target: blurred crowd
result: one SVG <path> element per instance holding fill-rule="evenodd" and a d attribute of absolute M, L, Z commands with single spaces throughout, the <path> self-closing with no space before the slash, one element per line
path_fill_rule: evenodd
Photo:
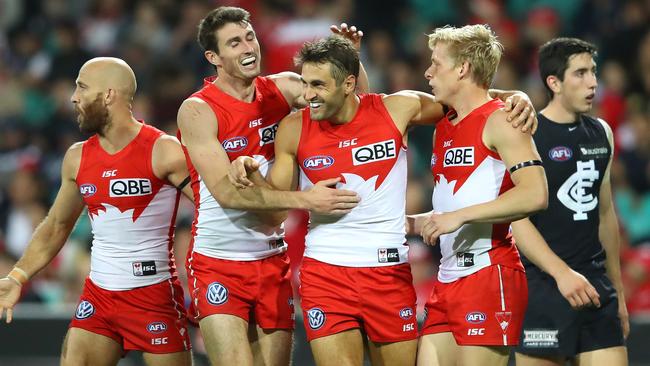
<path fill-rule="evenodd" d="M 134 69 L 139 84 L 133 114 L 173 135 L 176 131 L 176 112 L 181 103 L 213 73 L 195 39 L 198 22 L 209 10 L 220 5 L 242 6 L 251 12 L 253 25 L 261 42 L 264 74 L 294 69 L 292 58 L 303 42 L 329 35 L 329 25 L 344 21 L 363 29 L 362 59 L 368 73 L 372 91 L 388 93 L 404 89 L 429 90 L 423 75 L 430 62 L 426 34 L 445 24 L 489 23 L 506 48 L 493 86 L 500 89 L 518 89 L 527 92 L 539 110 L 547 101 L 536 66 L 536 50 L 541 44 L 557 36 L 578 36 L 599 46 L 598 66 L 599 84 L 593 115 L 602 117 L 613 127 L 617 146 L 612 176 L 623 241 L 624 271 L 631 314 L 650 313 L 650 1 L 644 0 L 413 0 L 380 2 L 369 0 L 245 0 L 217 1 L 193 0 L 0 0 L 0 275 L 7 273 L 25 248 L 36 225 L 44 218 L 59 186 L 61 158 L 71 143 L 88 138 L 79 133 L 70 99 L 79 67 L 94 55 L 122 57 Z M 23 301 L 35 301 L 53 305 L 76 302 L 89 266 L 91 235 L 88 218 L 83 214 L 63 252 L 31 283 Z M 407 213 L 429 211 L 432 185 L 429 169 L 431 150 L 431 131 L 425 128 L 410 135 L 409 147 L 410 163 Z M 435 252 L 411 237 L 414 278 L 424 293 L 435 271 Z M 177 263 L 182 276 L 193 211 L 189 200 L 182 204 L 176 240 Z M 306 214 L 295 211 L 288 225 L 290 249 L 295 257 L 300 257 L 300 240 Z"/>

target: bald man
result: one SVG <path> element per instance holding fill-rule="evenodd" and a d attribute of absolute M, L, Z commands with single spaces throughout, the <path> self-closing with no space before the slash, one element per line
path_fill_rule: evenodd
<path fill-rule="evenodd" d="M 21 288 L 53 259 L 62 248 L 85 205 L 92 225 L 93 241 L 90 272 L 63 344 L 61 365 L 116 365 L 121 357 L 131 350 L 142 351 L 145 363 L 152 366 L 191 365 L 190 345 L 186 325 L 183 291 L 177 278 L 172 249 L 175 217 L 181 188 L 186 195 L 192 195 L 189 186 L 183 187 L 189 179 L 183 153 L 178 140 L 134 118 L 131 105 L 137 87 L 134 72 L 124 61 L 114 58 L 95 58 L 85 63 L 80 70 L 71 100 L 78 114 L 77 121 L 81 130 L 93 134 L 88 140 L 72 145 L 63 159 L 61 187 L 48 215 L 36 229 L 23 255 L 9 274 L 0 281 L 0 319 L 7 311 L 7 322 L 11 322 L 13 308 L 19 299 Z"/>

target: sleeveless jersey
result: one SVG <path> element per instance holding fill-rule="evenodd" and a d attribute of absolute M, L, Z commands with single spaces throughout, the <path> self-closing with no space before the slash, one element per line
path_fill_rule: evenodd
<path fill-rule="evenodd" d="M 212 83 L 215 77 L 205 79 L 204 88 L 190 96 L 200 98 L 211 107 L 217 118 L 218 128 L 218 139 L 231 161 L 242 155 L 251 156 L 260 162 L 260 173 L 266 175 L 274 159 L 274 143 L 278 122 L 290 112 L 290 108 L 284 97 L 273 81 L 265 77 L 256 77 L 255 82 L 255 99 L 250 103 L 239 100 L 225 93 Z M 211 194 L 192 163 L 186 148 L 183 146 L 191 176 L 196 210 L 192 228 L 193 240 L 192 247 L 195 252 L 211 257 L 232 260 L 256 260 L 270 257 L 286 250 L 286 245 L 282 242 L 283 230 L 281 226 L 270 226 L 261 222 L 257 216 L 243 210 L 222 208 Z"/>
<path fill-rule="evenodd" d="M 408 248 L 405 244 L 405 199 L 407 175 L 406 148 L 403 144 L 403 137 L 383 104 L 381 94 L 359 95 L 360 103 L 356 116 L 349 122 L 340 126 L 326 121 L 311 121 L 308 107 L 302 111 L 302 129 L 297 155 L 300 172 L 300 186 L 302 190 L 310 189 L 317 181 L 341 176 L 343 180 L 336 187 L 354 191 L 361 197 L 360 204 L 349 213 L 343 216 L 312 215 L 306 241 L 305 256 L 330 264 L 353 267 L 374 267 L 400 264 L 407 260 Z"/>
<path fill-rule="evenodd" d="M 109 290 L 123 290 L 155 284 L 176 276 L 175 264 L 172 250 L 176 213 L 179 200 L 179 191 L 173 186 L 155 176 L 152 167 L 152 154 L 154 143 L 164 133 L 153 127 L 143 124 L 139 133 L 126 147 L 111 156 L 101 146 L 96 134 L 83 143 L 82 155 L 76 182 L 88 210 L 93 236 L 91 259 L 90 279 L 99 287 Z"/>
<path fill-rule="evenodd" d="M 548 183 L 549 195 L 548 209 L 530 217 L 531 222 L 535 225 L 553 251 L 572 268 L 583 271 L 604 271 L 605 253 L 599 238 L 599 205 L 598 198 L 602 181 L 612 152 L 605 129 L 599 120 L 583 115 L 575 123 L 561 124 L 551 121 L 540 113 L 538 116 L 539 126 L 534 138 L 538 151 L 542 157 Z M 528 260 L 524 260 L 527 270 L 538 270 Z"/>
<path fill-rule="evenodd" d="M 503 162 L 498 154 L 485 146 L 482 140 L 483 131 L 488 118 L 492 113 L 504 105 L 500 100 L 491 100 L 474 110 L 454 126 L 449 120 L 452 110 L 436 127 L 434 146 L 431 162 L 431 167 L 435 182 L 432 203 L 434 212 L 448 212 L 494 200 L 501 194 L 514 186 Z M 509 223 L 492 224 L 488 223 L 463 224 L 456 232 L 441 235 L 439 239 L 442 255 L 438 278 L 441 282 L 448 283 L 469 275 L 489 266 L 499 264 L 514 268 L 523 268 L 509 230 Z"/>

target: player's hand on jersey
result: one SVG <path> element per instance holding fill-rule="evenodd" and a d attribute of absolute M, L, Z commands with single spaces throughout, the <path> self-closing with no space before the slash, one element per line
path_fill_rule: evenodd
<path fill-rule="evenodd" d="M 600 307 L 599 294 L 589 281 L 581 274 L 569 268 L 557 275 L 555 279 L 559 290 L 562 295 L 570 304 L 574 309 L 578 309 L 588 307 Z"/>
<path fill-rule="evenodd" d="M 11 323 L 13 316 L 13 308 L 18 301 L 21 293 L 21 287 L 17 283 L 10 279 L 5 277 L 6 278 L 0 279 L 0 320 L 4 315 L 6 311 L 6 323 Z"/>
<path fill-rule="evenodd" d="M 340 182 L 342 178 L 338 177 L 317 182 L 311 189 L 307 191 L 309 209 L 314 212 L 319 214 L 334 215 L 340 216 L 349 213 L 353 208 L 357 206 L 360 201 L 360 197 L 354 191 L 339 189 L 335 188 L 336 184 Z"/>
<path fill-rule="evenodd" d="M 626 340 L 630 331 L 629 316 L 624 296 L 620 291 L 618 294 L 618 314 L 620 319 L 624 337 Z"/>
<path fill-rule="evenodd" d="M 450 233 L 455 231 L 463 225 L 463 221 L 456 212 L 439 213 L 433 212 L 423 224 L 421 234 L 424 242 L 429 245 L 435 245 L 440 235 Z"/>
<path fill-rule="evenodd" d="M 340 26 L 333 25 L 329 26 L 332 33 L 340 35 L 350 40 L 354 45 L 358 52 L 361 46 L 361 40 L 363 36 L 363 31 L 357 29 L 355 25 L 349 26 L 345 23 L 341 23 Z"/>
<path fill-rule="evenodd" d="M 530 131 L 534 134 L 537 129 L 538 124 L 537 115 L 532 103 L 527 94 L 520 92 L 518 92 L 505 99 L 504 111 L 508 113 L 507 121 L 511 122 L 513 128 L 521 127 L 522 132 Z"/>
<path fill-rule="evenodd" d="M 259 169 L 260 165 L 256 160 L 251 157 L 247 156 L 240 156 L 231 162 L 230 168 L 228 172 L 228 178 L 231 183 L 236 187 L 242 189 L 248 187 L 254 186 L 254 183 L 249 179 L 249 175 Z"/>

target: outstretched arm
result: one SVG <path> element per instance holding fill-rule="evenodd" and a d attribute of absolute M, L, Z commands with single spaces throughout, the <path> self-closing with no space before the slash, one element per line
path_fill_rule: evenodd
<path fill-rule="evenodd" d="M 218 133 L 217 120 L 211 108 L 204 101 L 194 98 L 185 101 L 178 112 L 178 124 L 181 131 L 183 141 L 189 153 L 190 158 L 199 175 L 211 194 L 220 205 L 225 208 L 252 210 L 271 210 L 295 208 L 307 208 L 307 202 L 299 195 L 292 192 L 279 192 L 256 186 L 246 190 L 236 189 L 228 180 L 227 173 L 230 166 L 230 161 L 225 151 L 218 140 Z"/>
<path fill-rule="evenodd" d="M 56 256 L 65 243 L 79 216 L 83 209 L 84 204 L 75 181 L 80 162 L 82 145 L 76 143 L 67 152 L 64 158 L 61 172 L 62 183 L 56 198 L 48 214 L 35 230 L 29 243 L 24 253 L 8 276 L 0 280 L 0 319 L 6 309 L 7 315 L 7 323 L 12 321 L 12 309 L 19 299 L 21 286 L 42 269 Z"/>
<path fill-rule="evenodd" d="M 298 182 L 298 166 L 296 160 L 296 153 L 301 132 L 301 111 L 290 114 L 281 121 L 276 135 L 275 146 L 275 160 L 267 178 L 269 183 L 278 193 L 288 190 L 296 190 Z M 359 203 L 359 197 L 353 191 L 330 188 L 340 181 L 340 177 L 317 182 L 310 190 L 302 192 L 292 192 L 307 203 L 305 208 L 312 210 L 319 213 L 341 215 L 349 212 Z M 240 157 L 233 162 L 228 174 L 232 184 L 244 192 L 259 185 L 254 180 L 260 177 L 254 178 L 259 167 L 258 163 L 249 157 Z"/>

